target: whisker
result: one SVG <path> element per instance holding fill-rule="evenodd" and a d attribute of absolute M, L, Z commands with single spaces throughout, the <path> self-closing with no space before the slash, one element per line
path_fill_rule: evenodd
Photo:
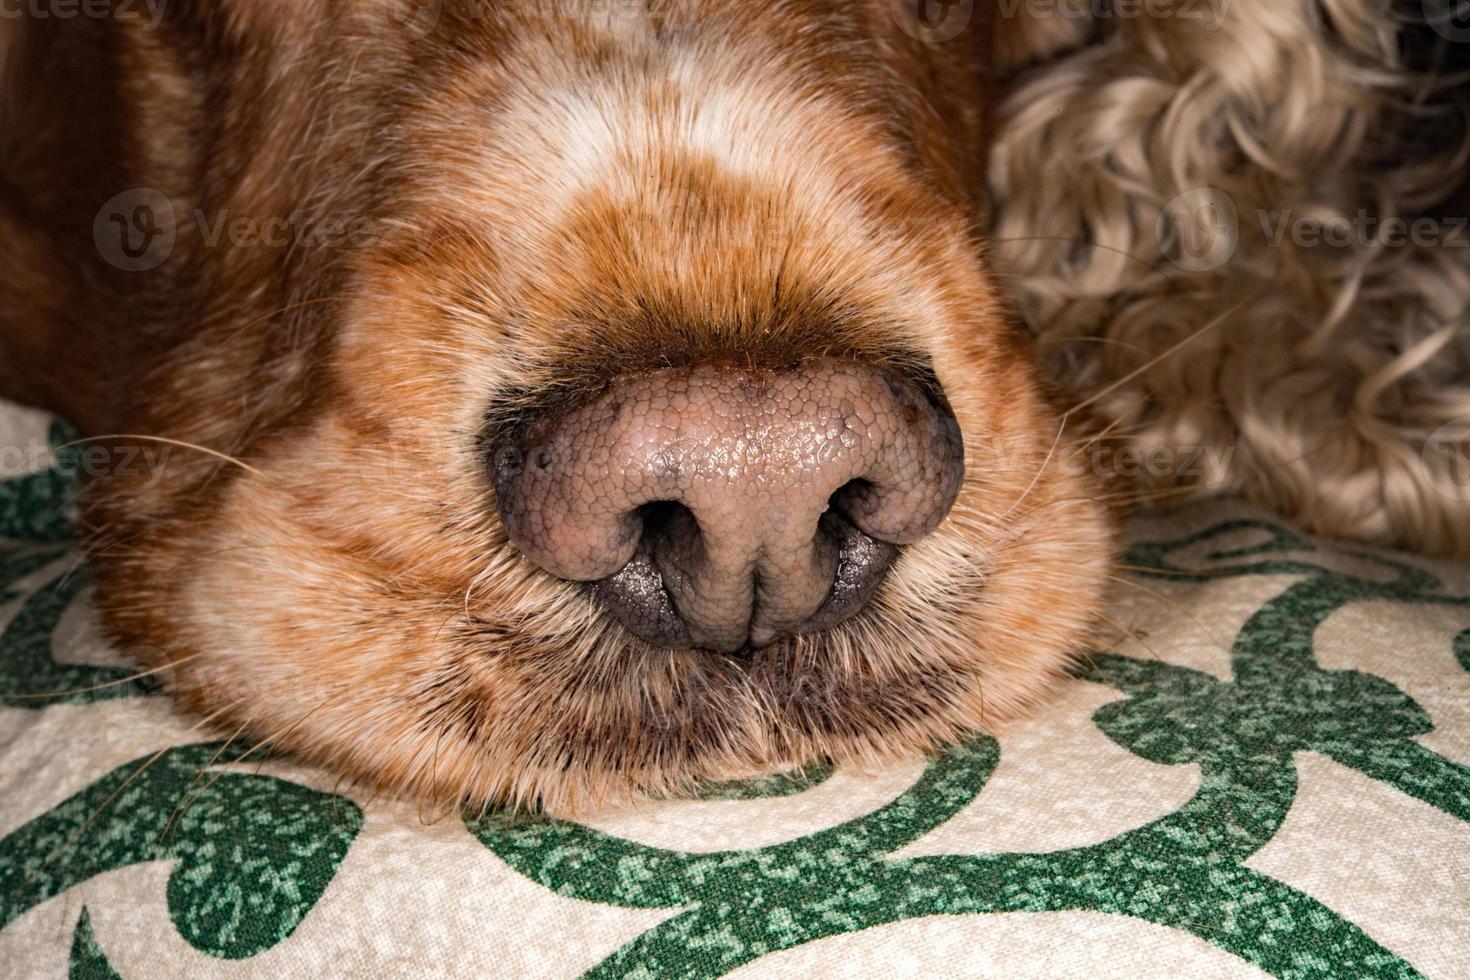
<path fill-rule="evenodd" d="M 1178 284 L 1163 266 L 1162 262 L 1156 265 L 1126 250 L 1085 239 L 1060 236 L 1031 235 L 1033 236 L 1010 236 L 1002 238 L 988 238 L 987 243 L 991 245 L 1013 243 L 1036 242 L 1052 242 L 1081 245 L 1085 247 L 1114 253 L 1126 257 L 1166 280 L 1170 285 L 1177 288 Z"/>
<path fill-rule="evenodd" d="M 252 327 L 283 314 L 300 310 L 311 306 L 339 301 L 339 296 L 334 296 L 321 297 L 289 304 L 257 318 L 246 323 L 222 341 L 221 345 L 227 344 Z"/>
<path fill-rule="evenodd" d="M 1080 443 L 1079 445 L 1072 447 L 1072 452 L 1079 452 L 1091 447 L 1098 440 L 1106 437 L 1116 429 L 1127 417 L 1129 413 L 1122 413 L 1095 435 Z"/>
<path fill-rule="evenodd" d="M 437 771 L 443 728 L 439 727 L 436 733 L 431 760 L 430 777 L 426 789 L 432 792 L 437 783 Z M 417 816 L 421 826 L 432 826 L 444 818 L 444 814 L 439 815 L 431 821 L 425 820 L 423 807 L 425 802 L 424 796 L 421 794 L 417 809 Z"/>
<path fill-rule="evenodd" d="M 116 433 L 82 438 L 58 445 L 55 449 L 60 450 L 87 443 L 108 440 L 134 440 L 162 444 L 196 451 L 238 466 L 257 476 L 264 477 L 263 471 L 227 454 L 211 448 L 188 442 L 164 437 L 135 434 Z"/>
<path fill-rule="evenodd" d="M 9 696 L 14 700 L 24 700 L 63 697 L 93 692 L 130 683 L 145 677 L 151 676 L 169 670 L 178 665 L 202 656 L 202 651 L 152 669 L 147 670 L 116 680 L 87 687 L 62 691 L 35 693 Z"/>
<path fill-rule="evenodd" d="M 1090 649 L 1075 655 L 1078 660 L 1086 663 L 1091 669 L 1096 671 L 1109 686 L 1116 687 L 1111 677 L 1097 664 L 1097 654 L 1108 653 L 1121 656 L 1121 653 L 1113 646 L 1108 647 Z"/>
<path fill-rule="evenodd" d="M 1181 603 L 1163 594 L 1125 577 L 1109 575 L 1109 579 L 1115 582 L 1129 586 L 1173 607 L 1179 612 L 1193 621 L 1210 642 L 1220 651 L 1229 653 L 1229 646 L 1220 642 L 1205 623 Z"/>
<path fill-rule="evenodd" d="M 161 748 L 130 774 L 103 801 L 77 830 L 71 834 L 48 855 L 26 881 L 27 886 L 33 884 L 37 875 L 63 852 L 73 846 L 98 818 L 128 786 L 159 759 L 176 746 L 168 745 Z"/>
<path fill-rule="evenodd" d="M 1121 570 L 1148 574 L 1167 575 L 1200 579 L 1212 578 L 1209 573 L 1189 570 L 1161 568 L 1121 563 L 1113 566 Z"/>
<path fill-rule="evenodd" d="M 1138 368 L 1119 378 L 1064 413 L 1064 418 L 1093 403 L 1121 387 L 1160 362 L 1173 355 L 1211 330 L 1226 322 L 1250 302 L 1250 298 L 1246 298 L 1228 309 Z"/>
<path fill-rule="evenodd" d="M 1138 635 L 1135 631 L 1123 626 L 1104 614 L 1098 613 L 1098 618 L 1109 625 L 1130 637 L 1152 655 L 1154 659 L 1164 663 L 1164 658 Z"/>
<path fill-rule="evenodd" d="M 333 699 L 325 698 L 286 728 L 278 731 L 260 743 L 260 746 L 276 744 L 283 740 L 308 720 L 318 711 L 329 704 L 333 703 Z M 254 774 L 258 774 L 269 759 L 264 757 L 257 765 Z"/>
<path fill-rule="evenodd" d="M 1144 348 L 1115 338 L 1099 336 L 1071 335 L 1073 336 L 1047 337 L 1038 338 L 1036 342 L 1037 346 L 1046 346 L 1067 343 L 1080 343 L 1085 342 L 1103 344 L 1108 344 L 1121 347 L 1142 355 L 1147 356 L 1149 352 Z"/>
<path fill-rule="evenodd" d="M 1057 434 L 1046 456 L 1038 468 L 1031 481 L 1019 497 L 1000 517 L 995 519 L 997 523 L 1002 522 L 1014 512 L 1034 489 L 1046 469 L 1050 465 L 1067 424 L 1068 418 L 1064 415 L 1058 428 Z"/>
<path fill-rule="evenodd" d="M 249 757 L 262 751 L 306 721 L 316 711 L 332 702 L 332 698 L 325 698 L 283 732 L 279 732 L 270 738 L 255 743 L 237 758 L 231 761 L 236 764 L 244 763 Z M 224 775 L 228 774 L 228 770 L 222 770 L 217 773 L 186 802 L 181 798 L 182 811 L 178 810 L 170 818 L 171 824 L 176 817 L 181 819 L 193 803 L 204 796 Z M 246 726 L 247 722 L 225 744 L 212 760 L 201 769 L 190 786 L 195 784 L 208 768 L 212 766 Z M 261 760 L 257 767 L 257 773 L 269 758 Z"/>
<path fill-rule="evenodd" d="M 1149 503 L 1176 497 L 1209 492 L 1208 488 L 1195 484 L 1184 484 L 1151 490 L 1121 491 L 1114 495 L 1103 495 L 1102 499 L 1111 501 L 1116 505 L 1123 505 Z"/>
<path fill-rule="evenodd" d="M 189 798 L 190 793 L 206 771 L 217 762 L 230 746 L 245 730 L 251 723 L 247 720 L 241 724 L 231 736 L 222 744 L 213 757 L 199 769 L 180 797 L 173 811 L 165 824 L 160 837 L 165 839 L 169 834 Z"/>

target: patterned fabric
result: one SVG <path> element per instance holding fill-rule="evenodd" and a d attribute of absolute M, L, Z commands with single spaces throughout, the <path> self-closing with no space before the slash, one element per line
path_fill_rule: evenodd
<path fill-rule="evenodd" d="M 70 487 L 64 426 L 8 406 L 0 410 L 0 444 L 42 450 L 7 454 L 0 506 L 0 977 L 659 976 L 1460 977 L 1470 972 L 1470 569 L 1312 542 L 1240 506 L 1216 504 L 1138 523 L 1109 620 L 1118 628 L 1112 648 L 1090 651 L 1047 708 L 995 738 L 979 735 L 937 757 L 878 772 L 813 770 L 709 789 L 696 801 L 650 801 L 580 822 L 431 814 L 340 785 L 337 778 L 202 735 L 100 638 L 83 570 L 70 550 Z"/>

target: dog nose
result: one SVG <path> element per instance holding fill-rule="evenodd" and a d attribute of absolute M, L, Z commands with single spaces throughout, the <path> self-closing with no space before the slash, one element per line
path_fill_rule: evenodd
<path fill-rule="evenodd" d="M 950 410 L 895 374 L 857 363 L 827 359 L 789 370 L 761 371 L 712 366 L 620 377 L 578 407 L 514 431 L 494 450 L 492 469 L 502 521 L 512 543 L 531 561 L 562 579 L 593 583 L 603 606 L 630 630 L 659 646 L 701 648 L 724 652 L 763 646 L 784 635 L 830 628 L 857 612 L 872 596 L 900 548 L 935 530 L 951 508 L 963 480 L 963 446 L 958 426 Z"/>

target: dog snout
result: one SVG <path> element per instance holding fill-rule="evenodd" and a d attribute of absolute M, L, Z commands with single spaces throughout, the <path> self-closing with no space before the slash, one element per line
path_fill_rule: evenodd
<path fill-rule="evenodd" d="M 631 631 L 660 646 L 732 651 L 767 645 L 781 636 L 830 628 L 858 612 L 872 596 L 901 548 L 932 532 L 950 511 L 963 480 L 963 444 L 950 409 L 918 386 L 886 370 L 846 361 L 822 360 L 789 370 L 762 371 L 713 366 L 620 377 L 576 408 L 517 430 L 495 449 L 492 466 L 500 513 L 510 540 L 529 560 L 562 579 L 591 582 L 605 609 Z"/>

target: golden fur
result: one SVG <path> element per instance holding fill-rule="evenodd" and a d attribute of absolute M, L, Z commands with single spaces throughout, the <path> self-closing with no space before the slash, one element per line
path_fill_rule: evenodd
<path fill-rule="evenodd" d="M 449 3 L 427 30 L 396 0 L 175 2 L 155 31 L 121 20 L 74 31 L 40 24 L 15 55 L 16 92 L 5 149 L 6 219 L 43 229 L 24 241 L 71 264 L 0 282 L 0 308 L 51 286 L 70 306 L 24 313 L 32 360 L 75 375 L 78 346 L 104 355 L 105 396 L 82 414 L 93 432 L 182 440 L 224 455 L 174 453 L 160 483 L 123 468 L 90 484 L 84 502 L 100 604 L 112 634 L 146 663 L 172 663 L 168 683 L 180 701 L 223 727 L 375 783 L 449 805 L 506 802 L 563 809 L 822 759 L 874 762 L 1002 723 L 1042 696 L 1093 624 L 1113 546 L 1092 482 L 1068 465 L 1061 418 L 1048 402 L 981 259 L 986 42 L 983 19 L 944 45 L 921 42 L 886 1 Z M 543 574 L 506 544 L 486 474 L 486 427 L 614 372 L 718 360 L 777 367 L 815 357 L 846 357 L 937 376 L 965 435 L 967 476 L 956 507 L 937 532 L 906 550 L 868 611 L 831 632 L 783 641 L 745 658 L 651 648 L 602 615 L 584 588 Z M 97 180 L 71 151 L 86 110 L 49 104 L 40 81 L 101 45 L 121 126 L 94 135 L 120 164 Z M 157 268 L 120 274 L 91 248 L 91 214 L 116 192 L 144 186 L 165 198 L 152 216 L 174 247 Z M 249 231 L 290 215 L 292 228 L 349 224 L 349 242 L 212 243 L 208 230 L 227 217 Z M 30 207 L 66 180 L 81 200 Z M 35 398 L 63 402 L 73 385 L 56 383 Z M 96 339 L 79 344 L 69 322 L 85 323 Z"/>

